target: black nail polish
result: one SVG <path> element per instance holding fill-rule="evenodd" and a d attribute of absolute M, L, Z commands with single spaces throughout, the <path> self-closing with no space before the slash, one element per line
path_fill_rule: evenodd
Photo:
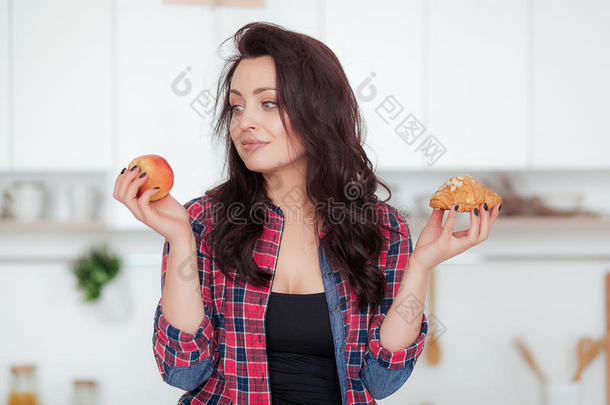
<path fill-rule="evenodd" d="M 143 178 L 146 174 L 145 172 L 141 174 L 140 173 L 139 178 Z"/>
<path fill-rule="evenodd" d="M 478 208 L 475 207 L 474 210 L 475 215 L 478 216 L 479 216 L 479 212 Z"/>
<path fill-rule="evenodd" d="M 499 210 L 497 211 L 500 211 L 502 207 L 502 203 L 499 207 Z"/>
<path fill-rule="evenodd" d="M 125 168 L 123 168 L 120 174 L 124 174 L 127 169 Z"/>
<path fill-rule="evenodd" d="M 155 191 L 156 190 L 160 189 L 160 187 L 154 187 Z"/>
<path fill-rule="evenodd" d="M 137 165 L 135 165 L 129 170 L 134 171 L 137 167 Z"/>
<path fill-rule="evenodd" d="M 488 206 L 486 202 L 483 204 L 484 209 L 487 211 L 488 211 Z"/>
<path fill-rule="evenodd" d="M 454 209 L 456 211 L 458 211 L 459 205 L 456 205 Z"/>

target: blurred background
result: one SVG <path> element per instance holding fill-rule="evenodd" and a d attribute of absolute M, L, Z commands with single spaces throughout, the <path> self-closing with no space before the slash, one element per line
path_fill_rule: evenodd
<path fill-rule="evenodd" d="M 378 403 L 419 405 L 514 404 L 589 405 L 607 403 L 607 369 L 608 289 L 605 275 L 610 271 L 610 141 L 607 119 L 610 111 L 610 2 L 599 0 L 453 0 L 365 1 L 221 0 L 0 0 L 0 314 L 0 403 L 7 403 L 11 390 L 34 391 L 42 404 L 175 404 L 183 391 L 162 382 L 152 352 L 153 315 L 160 296 L 160 275 L 163 238 L 133 218 L 128 209 L 112 197 L 115 176 L 136 156 L 158 153 L 167 159 L 176 174 L 172 196 L 184 203 L 223 181 L 221 147 L 211 140 L 212 109 L 219 69 L 232 47 L 218 45 L 249 21 L 269 21 L 312 36 L 326 43 L 340 59 L 358 99 L 367 125 L 365 147 L 380 177 L 392 187 L 391 203 L 407 217 L 414 242 L 431 212 L 427 199 L 451 176 L 471 174 L 504 197 L 502 212 L 487 241 L 434 268 L 425 312 L 431 322 L 426 347 L 411 377 L 397 393 Z M 468 228 L 469 214 L 459 214 L 456 229 Z"/>

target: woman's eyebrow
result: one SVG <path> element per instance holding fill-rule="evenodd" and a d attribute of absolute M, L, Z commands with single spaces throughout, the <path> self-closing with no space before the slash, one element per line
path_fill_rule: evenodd
<path fill-rule="evenodd" d="M 264 91 L 271 90 L 276 91 L 276 89 L 271 87 L 261 87 L 261 88 L 254 89 L 252 93 L 255 94 L 256 94 L 260 93 Z M 242 95 L 238 90 L 232 89 L 231 88 L 230 93 L 238 94 L 236 95 L 242 96 Z"/>

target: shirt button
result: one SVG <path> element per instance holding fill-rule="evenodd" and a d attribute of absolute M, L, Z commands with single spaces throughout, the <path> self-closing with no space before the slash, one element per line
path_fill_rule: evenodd
<path fill-rule="evenodd" d="M 347 387 L 348 386 L 348 382 L 347 379 L 344 383 L 344 386 Z"/>
<path fill-rule="evenodd" d="M 344 345 L 341 345 L 339 349 L 342 350 L 344 350 Z"/>
<path fill-rule="evenodd" d="M 326 272 L 326 276 L 329 277 L 330 277 L 331 273 L 332 272 Z"/>
<path fill-rule="evenodd" d="M 337 305 L 336 306 L 335 305 L 333 309 L 335 312 L 339 310 L 339 306 Z"/>

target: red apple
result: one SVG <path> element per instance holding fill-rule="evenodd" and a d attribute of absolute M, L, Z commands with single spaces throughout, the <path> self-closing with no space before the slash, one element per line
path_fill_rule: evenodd
<path fill-rule="evenodd" d="M 127 169 L 131 169 L 136 164 L 139 168 L 139 174 L 146 172 L 146 180 L 143 185 L 139 187 L 137 194 L 138 199 L 142 193 L 155 187 L 160 187 L 157 193 L 153 195 L 150 199 L 151 202 L 161 199 L 167 195 L 173 186 L 174 178 L 173 170 L 164 158 L 158 155 L 152 154 L 137 157 L 130 162 Z"/>

